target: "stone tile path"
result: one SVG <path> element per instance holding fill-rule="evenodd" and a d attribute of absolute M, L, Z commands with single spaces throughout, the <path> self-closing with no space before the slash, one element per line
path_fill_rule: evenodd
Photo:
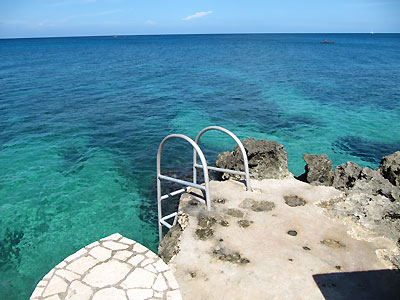
<path fill-rule="evenodd" d="M 174 300 L 182 300 L 178 285 L 168 266 L 154 253 L 140 244 L 116 233 L 84 247 L 68 257 L 54 268 L 39 282 L 30 299 L 35 300 L 58 300 L 62 299 L 75 300 L 133 300 L 157 299 Z"/>

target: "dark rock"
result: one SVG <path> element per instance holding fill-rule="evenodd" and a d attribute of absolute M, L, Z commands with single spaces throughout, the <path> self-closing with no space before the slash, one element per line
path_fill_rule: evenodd
<path fill-rule="evenodd" d="M 290 195 L 288 196 L 284 196 L 285 203 L 289 206 L 294 207 L 300 206 L 304 206 L 306 203 L 306 202 L 303 198 L 299 197 L 296 195 Z"/>
<path fill-rule="evenodd" d="M 239 253 L 237 252 L 232 252 L 226 249 L 225 249 L 218 248 L 214 250 L 213 253 L 219 260 L 228 262 L 236 264 L 246 264 L 250 262 L 248 258 L 242 257 L 243 256 Z"/>
<path fill-rule="evenodd" d="M 229 226 L 229 222 L 225 220 L 221 220 L 219 223 L 220 225 L 224 227 L 228 227 Z"/>
<path fill-rule="evenodd" d="M 221 204 L 225 204 L 226 200 L 222 198 L 223 199 L 214 199 L 213 202 L 216 203 Z"/>
<path fill-rule="evenodd" d="M 342 248 L 346 247 L 346 246 L 338 241 L 331 239 L 324 239 L 324 240 L 320 242 L 322 244 L 329 247 L 334 248 Z"/>
<path fill-rule="evenodd" d="M 310 251 L 311 249 L 309 247 L 305 246 L 302 248 L 307 251 Z"/>
<path fill-rule="evenodd" d="M 200 217 L 198 220 L 198 225 L 202 228 L 210 228 L 217 222 L 215 218 L 211 217 Z"/>
<path fill-rule="evenodd" d="M 256 212 L 269 211 L 273 210 L 275 208 L 275 204 L 272 202 L 263 200 L 259 201 L 249 198 L 247 198 L 241 202 L 239 206 L 239 207 L 247 209 L 250 209 Z"/>
<path fill-rule="evenodd" d="M 345 163 L 347 164 L 342 164 L 336 167 L 334 173 L 333 186 L 337 188 L 342 190 L 347 189 L 353 187 L 356 180 L 358 179 L 362 169 L 356 163 L 350 162 Z"/>
<path fill-rule="evenodd" d="M 245 228 L 249 227 L 252 222 L 244 219 L 240 220 L 239 219 L 238 223 L 240 227 Z"/>
<path fill-rule="evenodd" d="M 210 228 L 199 228 L 201 229 L 196 229 L 196 231 L 195 232 L 197 237 L 201 240 L 207 240 L 211 238 L 214 234 L 214 231 Z"/>
<path fill-rule="evenodd" d="M 297 236 L 297 231 L 293 230 L 290 230 L 286 233 L 289 235 L 293 236 Z"/>
<path fill-rule="evenodd" d="M 379 169 L 383 176 L 387 179 L 394 185 L 400 188 L 400 151 L 398 151 L 382 158 Z"/>
<path fill-rule="evenodd" d="M 312 154 L 303 154 L 303 158 L 306 163 L 304 177 L 307 182 L 313 185 L 320 185 L 331 186 L 333 182 L 333 178 L 334 174 L 332 167 L 332 161 L 327 158 L 329 157 L 325 154 L 318 155 Z"/>
<path fill-rule="evenodd" d="M 182 231 L 178 224 L 171 228 L 160 243 L 158 249 L 158 253 L 165 263 L 168 263 L 171 259 L 174 256 L 179 253 L 180 249 L 178 245 L 179 245 L 179 239 L 182 233 Z"/>
<path fill-rule="evenodd" d="M 253 138 L 248 138 L 242 141 L 244 147 L 248 158 L 250 176 L 255 179 L 268 179 L 272 178 L 279 179 L 286 178 L 292 174 L 288 171 L 287 158 L 287 154 L 283 146 L 274 141 L 260 140 L 256 140 Z M 217 167 L 242 171 L 244 170 L 243 159 L 239 146 L 236 146 L 232 152 L 223 152 L 218 155 L 216 163 Z M 236 179 L 241 179 L 241 176 L 227 173 L 222 174 L 223 179 L 235 178 Z"/>
<path fill-rule="evenodd" d="M 238 218 L 242 218 L 244 215 L 244 214 L 241 210 L 232 208 L 230 209 L 228 209 L 227 212 L 228 215 Z"/>

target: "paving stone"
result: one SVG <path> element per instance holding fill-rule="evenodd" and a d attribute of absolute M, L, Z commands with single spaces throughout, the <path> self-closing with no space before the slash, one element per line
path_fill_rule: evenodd
<path fill-rule="evenodd" d="M 154 263 L 154 260 L 152 259 L 145 259 L 141 264 L 142 267 L 146 266 L 146 265 Z"/>
<path fill-rule="evenodd" d="M 34 291 L 31 296 L 33 298 L 41 296 L 44 290 L 44 287 L 36 287 Z"/>
<path fill-rule="evenodd" d="M 169 267 L 160 259 L 152 265 L 155 267 L 158 272 L 163 272 L 169 270 Z"/>
<path fill-rule="evenodd" d="M 114 250 L 123 250 L 129 248 L 129 246 L 124 244 L 119 243 L 114 241 L 106 241 L 102 243 L 103 246 L 109 249 Z"/>
<path fill-rule="evenodd" d="M 158 260 L 159 258 L 159 256 L 158 256 L 154 253 L 151 251 L 147 251 L 149 252 L 145 253 L 145 256 L 148 258 L 155 259 L 153 260 Z"/>
<path fill-rule="evenodd" d="M 70 300 L 89 300 L 93 294 L 92 289 L 88 286 L 79 281 L 76 280 L 71 283 L 68 289 L 65 299 Z"/>
<path fill-rule="evenodd" d="M 82 256 L 87 253 L 87 250 L 84 248 L 81 249 L 73 254 L 67 257 L 64 261 L 69 262 L 73 261 L 75 259 L 80 258 L 78 257 Z"/>
<path fill-rule="evenodd" d="M 124 291 L 123 290 L 112 287 L 110 288 L 108 288 L 102 289 L 96 292 L 93 297 L 92 300 L 127 300 L 127 298 Z"/>
<path fill-rule="evenodd" d="M 56 271 L 55 270 L 55 274 L 60 277 L 70 282 L 72 282 L 72 281 L 80 278 L 81 276 L 71 271 L 69 271 L 64 269 L 60 269 Z"/>
<path fill-rule="evenodd" d="M 122 243 L 130 245 L 134 245 L 136 242 L 130 239 L 124 237 L 118 241 L 121 243 Z"/>
<path fill-rule="evenodd" d="M 145 300 L 153 296 L 153 290 L 151 289 L 129 289 L 127 292 L 127 293 L 129 300 Z"/>
<path fill-rule="evenodd" d="M 168 291 L 167 294 L 167 300 L 182 300 L 182 298 L 180 292 L 177 290 L 173 290 L 175 291 Z"/>
<path fill-rule="evenodd" d="M 42 296 L 45 297 L 60 293 L 66 292 L 68 285 L 63 279 L 57 276 L 53 276 L 46 287 Z"/>
<path fill-rule="evenodd" d="M 100 245 L 99 241 L 96 241 L 90 244 L 85 247 L 86 249 L 90 249 L 96 246 Z"/>
<path fill-rule="evenodd" d="M 135 255 L 135 256 L 128 260 L 127 262 L 134 266 L 136 266 L 142 261 L 146 258 L 145 257 L 141 255 Z"/>
<path fill-rule="evenodd" d="M 112 257 L 112 251 L 103 247 L 99 246 L 96 247 L 92 248 L 89 252 L 90 256 L 91 255 L 100 261 L 104 261 Z"/>
<path fill-rule="evenodd" d="M 136 288 L 151 288 L 153 284 L 156 277 L 156 275 L 146 270 L 140 268 L 136 268 L 121 284 L 122 287 L 127 289 Z"/>
<path fill-rule="evenodd" d="M 76 260 L 67 266 L 66 269 L 70 270 L 81 275 L 87 271 L 89 269 L 98 263 L 99 263 L 99 261 L 89 256 L 85 256 Z"/>
<path fill-rule="evenodd" d="M 39 287 L 43 287 L 47 286 L 48 282 L 49 281 L 43 280 L 42 280 L 36 285 Z"/>
<path fill-rule="evenodd" d="M 153 273 L 157 273 L 157 270 L 150 264 L 145 267 L 144 268 L 144 269 L 149 271 Z"/>
<path fill-rule="evenodd" d="M 124 250 L 125 251 L 120 251 L 116 252 L 116 253 L 113 258 L 118 259 L 124 261 L 125 261 L 133 255 L 134 254 L 130 251 Z"/>
<path fill-rule="evenodd" d="M 164 276 L 167 280 L 168 284 L 171 289 L 178 289 L 179 287 L 179 286 L 175 278 L 170 270 L 163 273 Z"/>
<path fill-rule="evenodd" d="M 107 237 L 101 239 L 100 241 L 106 241 L 108 240 L 117 241 L 124 236 L 122 236 L 122 235 L 118 233 L 115 233 Z"/>
<path fill-rule="evenodd" d="M 133 247 L 133 251 L 139 253 L 143 253 L 148 251 L 148 249 L 142 245 L 138 243 L 136 243 Z"/>
<path fill-rule="evenodd" d="M 45 300 L 61 300 L 61 299 L 58 295 L 55 295 L 45 298 Z"/>
<path fill-rule="evenodd" d="M 153 289 L 157 291 L 164 291 L 168 289 L 168 287 L 162 274 L 159 274 L 153 286 Z"/>
<path fill-rule="evenodd" d="M 64 268 L 67 264 L 65 261 L 60 262 L 58 265 L 57 264 L 55 268 L 58 269 Z"/>
<path fill-rule="evenodd" d="M 52 277 L 55 271 L 53 268 L 52 270 L 47 273 L 43 278 L 43 279 L 48 280 Z"/>
<path fill-rule="evenodd" d="M 131 269 L 130 266 L 117 260 L 112 260 L 105 263 L 99 265 L 90 270 L 88 274 L 83 278 L 83 282 L 84 282 L 91 286 L 100 288 L 118 283 L 121 280 L 128 274 Z"/>

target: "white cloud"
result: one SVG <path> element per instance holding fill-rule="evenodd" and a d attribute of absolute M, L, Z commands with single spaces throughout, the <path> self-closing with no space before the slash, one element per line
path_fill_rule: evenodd
<path fill-rule="evenodd" d="M 207 11 L 203 12 L 196 12 L 195 14 L 191 15 L 188 16 L 182 19 L 183 20 L 188 21 L 194 18 L 204 17 L 205 16 L 209 14 L 213 13 L 213 11 Z"/>
<path fill-rule="evenodd" d="M 147 20 L 146 19 L 145 24 L 150 25 L 155 25 L 158 23 L 156 21 L 152 20 Z"/>

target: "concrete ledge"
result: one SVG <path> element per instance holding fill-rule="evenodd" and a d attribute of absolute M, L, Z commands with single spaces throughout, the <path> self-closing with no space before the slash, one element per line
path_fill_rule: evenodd
<path fill-rule="evenodd" d="M 159 299 L 178 300 L 182 299 L 178 284 L 168 266 L 154 253 L 142 245 L 119 234 L 115 233 L 85 247 L 68 257 L 56 266 L 38 283 L 30 299 L 35 300 L 58 300 L 62 299 L 77 300 L 108 300 L 132 300 Z"/>

